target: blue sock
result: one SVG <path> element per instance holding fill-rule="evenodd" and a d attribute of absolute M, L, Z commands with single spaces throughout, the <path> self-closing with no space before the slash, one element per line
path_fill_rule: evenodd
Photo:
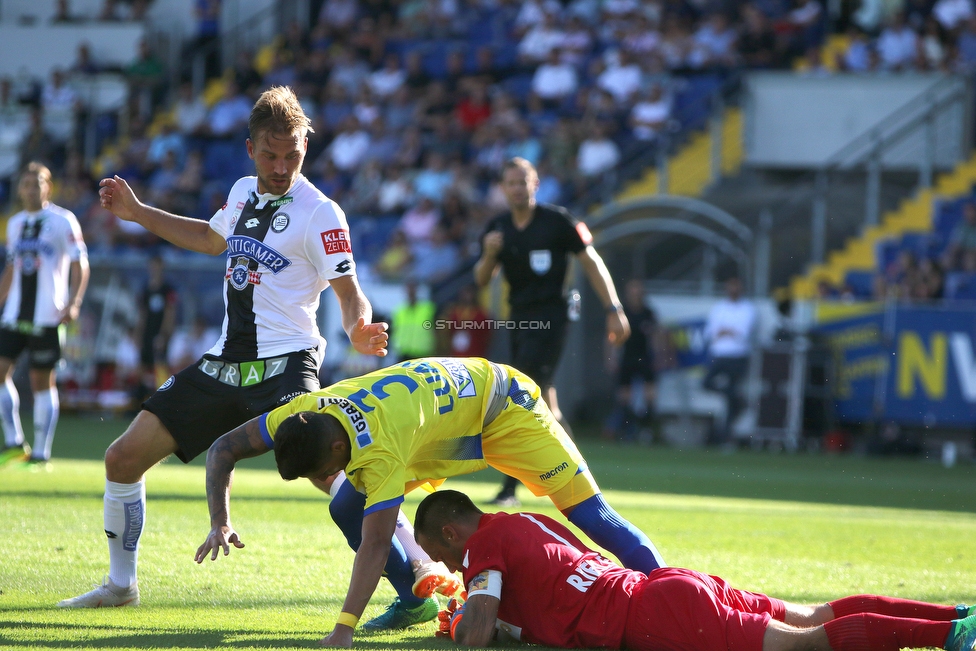
<path fill-rule="evenodd" d="M 648 537 L 609 506 L 601 494 L 597 494 L 578 504 L 567 517 L 597 544 L 615 555 L 625 567 L 648 574 L 655 569 L 666 566 L 660 554 Z"/>
<path fill-rule="evenodd" d="M 344 481 L 331 501 L 329 507 L 331 517 L 343 533 L 350 547 L 357 551 L 362 541 L 362 525 L 366 496 L 356 491 L 349 481 Z M 385 568 L 385 575 L 393 586 L 404 606 L 411 609 L 418 606 L 425 601 L 413 595 L 412 588 L 415 578 L 406 554 L 398 541 L 394 537 L 391 542 L 391 550 Z"/>

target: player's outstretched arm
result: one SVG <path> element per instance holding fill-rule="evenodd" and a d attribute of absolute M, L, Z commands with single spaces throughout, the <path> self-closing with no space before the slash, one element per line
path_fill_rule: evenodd
<path fill-rule="evenodd" d="M 244 544 L 230 523 L 230 495 L 235 465 L 241 459 L 257 456 L 266 452 L 270 449 L 265 443 L 261 435 L 259 424 L 259 417 L 251 420 L 217 439 L 208 451 L 206 481 L 208 502 L 211 519 L 211 531 L 204 543 L 198 549 L 195 556 L 196 563 L 202 563 L 210 552 L 212 561 L 217 558 L 218 552 L 222 548 L 225 556 L 229 554 L 231 544 L 238 548 L 243 548 Z"/>
<path fill-rule="evenodd" d="M 372 309 L 355 276 L 341 276 L 330 281 L 339 303 L 342 317 L 343 327 L 354 349 L 361 354 L 372 355 L 382 357 L 386 356 L 389 336 L 387 332 L 389 326 L 385 323 L 372 323 Z"/>
<path fill-rule="evenodd" d="M 495 627 L 500 600 L 493 596 L 479 594 L 470 597 L 464 604 L 463 614 L 452 628 L 453 639 L 460 645 L 476 647 L 485 647 L 491 643 L 495 634 Z"/>
<path fill-rule="evenodd" d="M 208 222 L 176 215 L 142 203 L 125 180 L 117 176 L 101 179 L 99 193 L 100 205 L 122 219 L 138 223 L 154 234 L 182 248 L 212 255 L 218 255 L 226 249 L 226 240 L 211 228 Z"/>
<path fill-rule="evenodd" d="M 347 613 L 358 619 L 362 614 L 378 583 L 389 555 L 390 542 L 395 534 L 399 504 L 367 514 L 363 519 L 361 543 L 355 557 L 349 588 L 342 609 L 342 613 Z M 352 644 L 353 627 L 337 623 L 332 632 L 326 637 L 319 641 L 319 645 L 327 647 L 350 648 Z"/>

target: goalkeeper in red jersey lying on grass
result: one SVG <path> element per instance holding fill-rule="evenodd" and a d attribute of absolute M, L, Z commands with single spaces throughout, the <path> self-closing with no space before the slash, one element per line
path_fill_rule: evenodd
<path fill-rule="evenodd" d="M 453 600 L 447 612 L 441 612 L 441 632 L 461 645 L 483 647 L 502 635 L 526 642 L 564 648 L 602 648 L 658 651 L 898 651 L 902 648 L 941 647 L 951 651 L 976 650 L 976 607 L 939 605 L 871 595 L 852 596 L 812 607 L 793 604 L 761 594 L 734 589 L 722 579 L 682 568 L 658 568 L 646 574 L 620 567 L 585 546 L 569 529 L 545 515 L 526 513 L 483 514 L 464 493 L 446 490 L 430 494 L 418 507 L 415 522 L 416 540 L 434 560 L 443 561 L 451 571 L 462 571 L 468 599 L 461 607 Z"/>

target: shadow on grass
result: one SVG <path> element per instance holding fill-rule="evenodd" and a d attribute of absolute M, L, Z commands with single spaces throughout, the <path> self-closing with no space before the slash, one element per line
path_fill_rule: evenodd
<path fill-rule="evenodd" d="M 320 648 L 317 643 L 326 633 L 304 634 L 296 631 L 276 632 L 255 630 L 187 631 L 183 630 L 170 632 L 157 630 L 141 632 L 129 629 L 124 631 L 105 635 L 93 633 L 83 639 L 38 639 L 36 635 L 29 641 L 15 639 L 0 633 L 0 647 L 22 647 L 26 644 L 32 648 L 167 648 L 178 649 L 223 647 L 232 648 Z M 360 649 L 373 649 L 379 651 L 408 648 L 413 649 L 442 649 L 456 646 L 451 643 L 436 638 L 431 634 L 420 635 L 408 640 L 401 639 L 388 641 L 389 634 L 374 636 L 358 634 L 355 638 L 355 648 Z M 89 631 L 101 628 L 110 628 L 109 624 L 101 625 L 35 622 L 0 620 L 0 631 L 26 630 L 37 631 L 50 631 L 53 636 L 58 631 Z M 110 626 L 117 631 L 118 626 Z"/>

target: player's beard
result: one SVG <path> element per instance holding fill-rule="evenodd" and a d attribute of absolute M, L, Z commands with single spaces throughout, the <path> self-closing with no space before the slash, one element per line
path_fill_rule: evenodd
<path fill-rule="evenodd" d="M 284 195 L 291 189 L 298 176 L 297 172 L 293 178 L 289 177 L 270 176 L 264 177 L 259 176 L 260 183 L 265 189 L 267 193 L 274 195 Z"/>

